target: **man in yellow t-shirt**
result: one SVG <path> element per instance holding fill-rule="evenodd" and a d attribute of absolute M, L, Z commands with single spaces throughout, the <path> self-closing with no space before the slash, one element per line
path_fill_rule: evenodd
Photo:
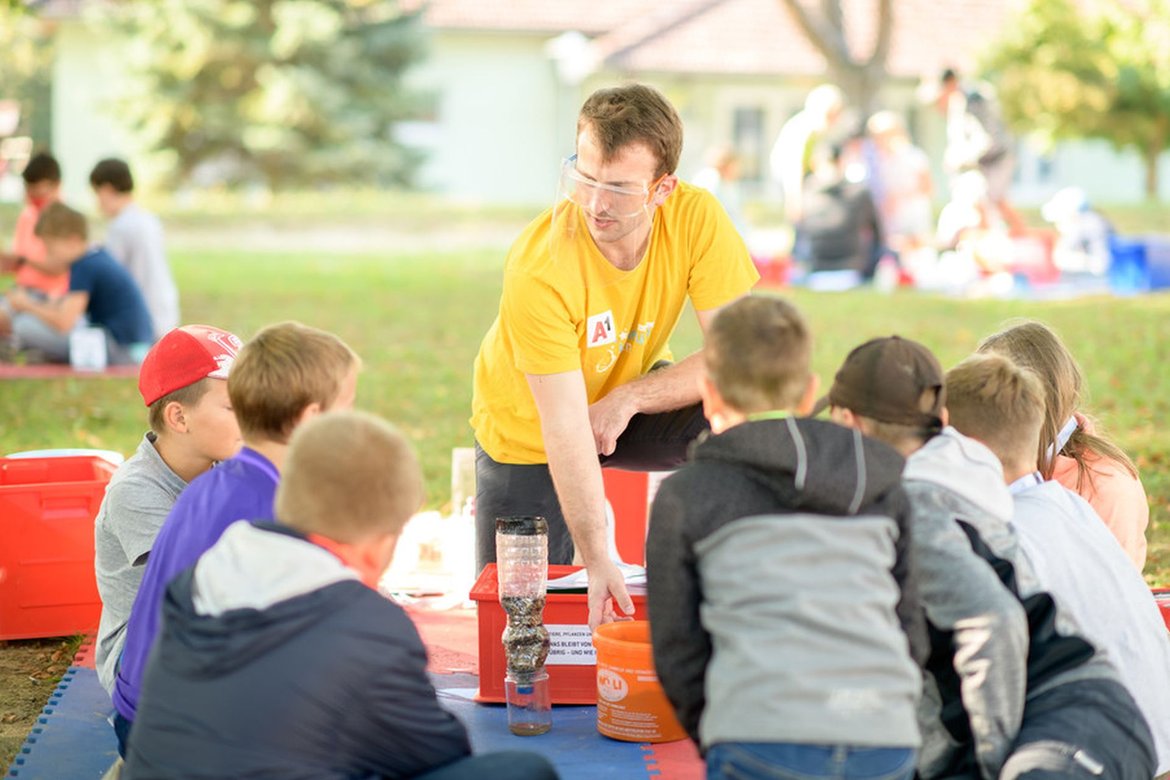
<path fill-rule="evenodd" d="M 687 444 L 706 428 L 699 402 L 700 354 L 673 364 L 668 342 L 689 297 L 704 330 L 719 309 L 748 292 L 758 277 L 743 242 L 716 198 L 682 182 L 675 175 L 682 144 L 682 123 L 671 104 L 654 88 L 635 84 L 597 91 L 586 100 L 578 119 L 577 153 L 564 164 L 558 204 L 532 221 L 508 253 L 499 315 L 485 336 L 475 363 L 472 425 L 477 439 L 477 566 L 495 561 L 494 528 L 496 517 L 535 514 L 548 518 L 550 563 L 571 563 L 575 546 L 589 572 L 590 626 L 615 618 L 614 604 L 628 615 L 634 609 L 619 571 L 607 554 L 601 465 L 640 470 L 675 467 L 685 460 Z"/>

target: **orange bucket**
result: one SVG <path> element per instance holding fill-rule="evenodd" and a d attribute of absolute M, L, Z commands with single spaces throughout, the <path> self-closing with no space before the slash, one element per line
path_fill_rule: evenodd
<path fill-rule="evenodd" d="M 614 739 L 633 742 L 668 742 L 686 738 L 686 733 L 675 717 L 673 709 L 658 680 L 653 661 L 648 621 L 622 621 L 600 625 L 592 635 L 597 659 L 597 726 L 600 733 Z"/>

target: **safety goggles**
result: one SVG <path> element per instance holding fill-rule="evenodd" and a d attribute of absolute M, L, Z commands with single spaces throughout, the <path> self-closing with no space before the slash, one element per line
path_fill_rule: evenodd
<path fill-rule="evenodd" d="M 650 203 L 651 195 L 666 176 L 661 176 L 652 183 L 632 186 L 620 186 L 596 181 L 587 177 L 576 169 L 577 156 L 573 155 L 562 162 L 558 201 L 569 200 L 590 215 L 616 219 L 628 219 L 642 213 Z"/>

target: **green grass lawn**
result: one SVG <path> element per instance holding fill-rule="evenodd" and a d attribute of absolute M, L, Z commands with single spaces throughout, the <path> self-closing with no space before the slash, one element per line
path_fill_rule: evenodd
<path fill-rule="evenodd" d="M 473 443 L 468 424 L 472 362 L 481 336 L 495 315 L 501 283 L 502 250 L 483 250 L 416 254 L 391 252 L 328 255 L 304 252 L 173 251 L 172 261 L 180 284 L 185 321 L 214 323 L 248 337 L 266 323 L 292 318 L 338 333 L 357 350 L 366 364 L 359 385 L 358 406 L 392 419 L 416 441 L 426 474 L 429 506 L 441 507 L 449 501 L 450 449 Z M 948 367 L 969 353 L 981 337 L 1012 317 L 1036 317 L 1056 326 L 1084 366 L 1092 392 L 1088 407 L 1137 459 L 1153 506 L 1148 575 L 1154 582 L 1170 585 L 1170 440 L 1157 427 L 1170 413 L 1170 296 L 1049 302 L 958 301 L 904 293 L 889 296 L 867 292 L 819 295 L 790 292 L 812 323 L 816 337 L 815 365 L 826 385 L 846 351 L 870 336 L 897 333 L 923 340 Z M 100 447 L 131 453 L 145 428 L 145 411 L 131 379 L 0 382 L 0 452 L 43 447 Z M 676 356 L 699 347 L 698 325 L 688 313 L 674 339 Z"/>

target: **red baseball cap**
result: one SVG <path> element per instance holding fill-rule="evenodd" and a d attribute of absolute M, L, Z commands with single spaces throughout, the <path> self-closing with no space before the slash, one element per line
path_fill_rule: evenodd
<path fill-rule="evenodd" d="M 151 349 L 142 363 L 139 378 L 139 390 L 147 407 L 164 396 L 206 378 L 226 379 L 242 343 L 236 335 L 221 329 L 205 325 L 187 325 L 169 331 Z"/>

